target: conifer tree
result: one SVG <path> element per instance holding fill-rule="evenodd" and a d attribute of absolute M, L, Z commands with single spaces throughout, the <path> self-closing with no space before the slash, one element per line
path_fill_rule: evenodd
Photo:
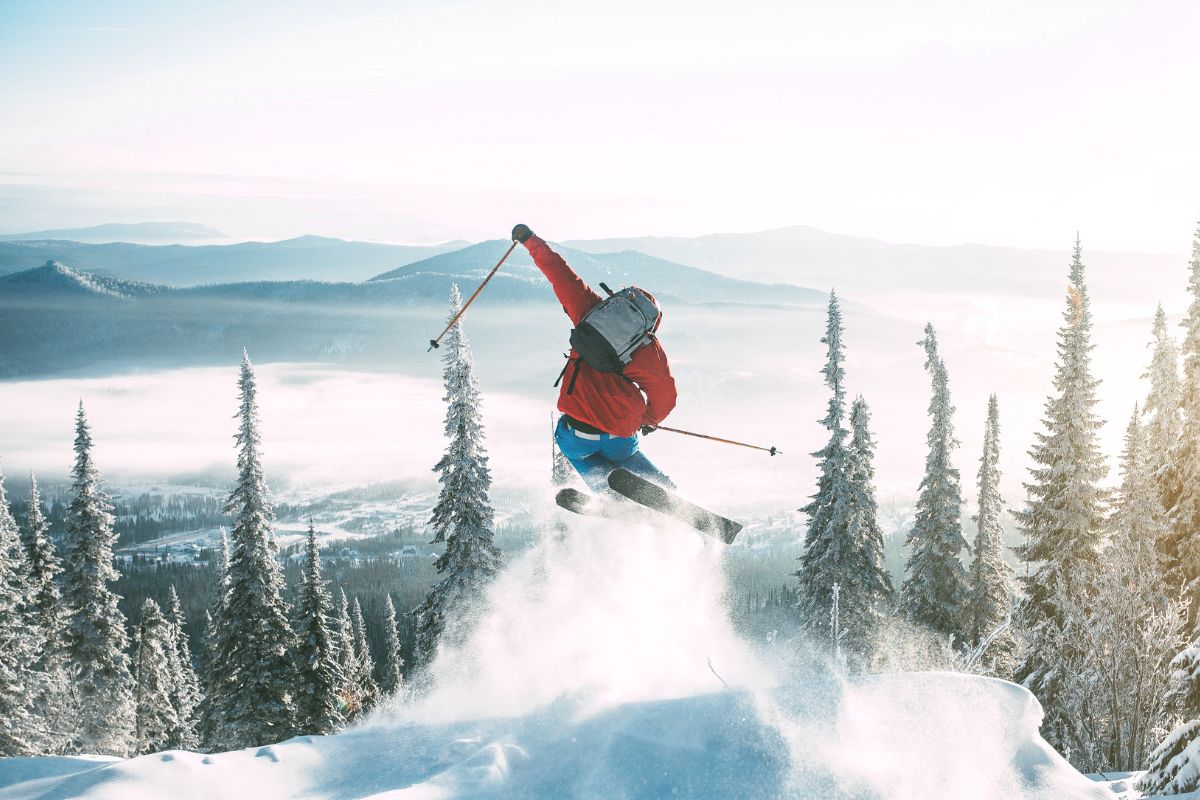
<path fill-rule="evenodd" d="M 975 518 L 977 529 L 971 573 L 970 640 L 973 647 L 986 646 L 980 658 L 982 663 L 992 674 L 1002 678 L 1010 677 L 1015 666 L 1016 641 L 1011 625 L 1015 588 L 1012 570 L 1004 560 L 1002 518 L 1004 506 L 999 487 L 1001 474 L 999 467 L 999 415 L 997 398 L 994 393 L 989 399 L 983 449 L 978 475 L 979 509 Z"/>
<path fill-rule="evenodd" d="M 797 603 L 802 624 L 815 640 L 827 640 L 833 601 L 833 585 L 841 580 L 841 554 L 850 548 L 848 498 L 850 494 L 845 419 L 846 402 L 842 316 L 836 293 L 831 292 L 827 310 L 826 334 L 820 341 L 827 346 L 827 359 L 821 373 L 831 392 L 825 417 L 818 422 L 829 432 L 829 440 L 822 449 L 811 454 L 818 462 L 819 474 L 816 493 L 801 511 L 808 516 L 801 566 L 793 575 L 799 579 Z"/>
<path fill-rule="evenodd" d="M 171 648 L 169 653 L 173 672 L 171 700 L 176 713 L 177 727 L 172 730 L 168 743 L 170 749 L 194 750 L 199 742 L 197 726 L 201 693 L 185 628 L 186 620 L 176 588 L 172 585 L 169 591 L 169 603 L 167 618 Z"/>
<path fill-rule="evenodd" d="M 39 752 L 58 754 L 66 752 L 75 742 L 80 714 L 75 701 L 77 688 L 67 668 L 65 642 L 66 615 L 58 585 L 62 567 L 49 534 L 49 526 L 43 511 L 36 476 L 30 475 L 29 513 L 20 534 L 29 565 L 29 604 L 30 622 L 38 629 L 43 644 L 33 669 L 39 675 L 33 698 L 34 715 L 40 720 L 41 734 L 37 748 Z"/>
<path fill-rule="evenodd" d="M 349 602 L 344 589 L 340 589 L 337 615 L 335 619 L 335 639 L 337 644 L 338 662 L 342 678 L 339 695 L 345 708 L 344 713 L 347 719 L 352 719 L 362 712 L 360 693 L 357 677 L 360 670 L 354 634 L 353 621 Z"/>
<path fill-rule="evenodd" d="M 354 647 L 357 669 L 354 677 L 361 710 L 364 713 L 371 710 L 377 703 L 379 698 L 379 688 L 373 677 L 374 661 L 369 650 L 364 619 L 360 603 L 356 596 L 352 608 Z"/>
<path fill-rule="evenodd" d="M 1014 677 L 1036 695 L 1044 709 L 1043 734 L 1052 745 L 1063 747 L 1071 723 L 1062 698 L 1065 676 L 1056 663 L 1056 642 L 1061 641 L 1064 621 L 1060 594 L 1076 605 L 1095 567 L 1108 493 L 1100 485 L 1108 471 L 1097 438 L 1102 422 L 1095 413 L 1098 383 L 1091 371 L 1091 312 L 1078 236 L 1070 268 L 1067 301 L 1057 339 L 1057 363 L 1053 393 L 1045 403 L 1044 432 L 1038 432 L 1030 454 L 1035 465 L 1030 471 L 1025 509 L 1014 513 L 1024 532 L 1025 542 L 1016 552 L 1029 565 L 1027 577 L 1021 579 L 1026 593 L 1019 612 L 1029 645 Z"/>
<path fill-rule="evenodd" d="M 445 543 L 446 549 L 434 564 L 442 578 L 413 613 L 415 618 L 417 660 L 426 664 L 430 662 L 441 639 L 462 640 L 481 604 L 484 591 L 501 566 L 501 551 L 494 544 L 493 513 L 488 496 L 491 480 L 480 412 L 480 400 L 469 343 L 460 320 L 447 335 L 443 350 L 446 414 L 444 430 L 449 442 L 446 452 L 435 466 L 442 488 L 431 516 L 431 524 L 435 533 L 433 543 Z M 461 307 L 461 297 L 456 284 L 451 290 L 451 319 Z"/>
<path fill-rule="evenodd" d="M 395 609 L 389 593 L 386 599 L 384 617 L 384 655 L 380 685 L 381 692 L 387 696 L 398 696 L 403 685 L 403 667 L 405 662 L 401 654 L 401 647 Z"/>
<path fill-rule="evenodd" d="M 1197 621 L 1200 617 L 1200 224 L 1194 238 L 1189 270 L 1189 289 L 1191 301 L 1184 323 L 1185 332 L 1182 347 L 1184 377 L 1181 400 L 1183 423 L 1171 470 L 1167 470 L 1169 513 L 1171 528 L 1163 543 L 1165 573 L 1172 590 L 1182 587 L 1190 603 L 1188 631 L 1193 635 L 1200 631 Z"/>
<path fill-rule="evenodd" d="M 910 551 L 900 597 L 907 620 L 943 635 L 953 636 L 958 643 L 966 640 L 969 627 L 967 604 L 969 600 L 968 576 L 960 558 L 961 551 L 967 547 L 961 528 L 962 502 L 959 471 L 952 465 L 952 454 L 958 443 L 954 436 L 947 370 L 938 352 L 935 330 L 927 323 L 924 339 L 918 343 L 926 352 L 925 367 L 932 379 L 932 395 L 929 407 L 931 426 L 927 437 L 928 451 L 924 477 L 921 483 L 914 526 L 907 539 Z"/>
<path fill-rule="evenodd" d="M 229 568 L 229 551 L 226 531 L 223 525 L 219 530 L 219 541 L 217 550 L 215 587 L 211 610 L 205 610 L 203 645 L 200 654 L 200 677 L 201 691 L 197 711 L 197 735 L 204 747 L 211 750 L 219 746 L 217 739 L 220 728 L 220 708 L 216 697 L 220 689 L 221 670 L 217 650 L 218 644 L 217 621 L 222 615 L 228 586 Z"/>
<path fill-rule="evenodd" d="M 21 538 L 29 567 L 29 587 L 30 609 L 45 638 L 48 650 L 62 651 L 64 620 L 60 593 L 57 582 L 58 577 L 62 572 L 62 566 L 49 535 L 49 525 L 42 511 L 41 500 L 36 477 L 31 474 L 30 479 L 29 512 L 24 526 L 21 531 Z"/>
<path fill-rule="evenodd" d="M 199 652 L 200 670 L 198 676 L 201 688 L 197 711 L 196 733 L 199 743 L 207 752 L 219 748 L 217 737 L 220 729 L 218 708 L 213 696 L 219 685 L 217 666 L 216 643 L 217 637 L 215 620 L 211 611 L 206 609 L 204 613 L 204 631 L 202 645 Z"/>
<path fill-rule="evenodd" d="M 879 525 L 874 485 L 874 462 L 875 444 L 869 428 L 870 412 L 866 401 L 860 396 L 852 404 L 850 417 L 851 441 L 846 455 L 847 479 L 846 547 L 842 554 L 839 581 L 839 626 L 841 634 L 841 647 L 852 656 L 866 657 L 870 655 L 880 627 L 894 605 L 894 590 L 885 566 L 883 535 Z"/>
<path fill-rule="evenodd" d="M 1157 308 L 1153 325 L 1153 353 L 1149 369 L 1143 377 L 1149 378 L 1151 386 L 1144 408 L 1147 464 L 1154 481 L 1159 508 L 1155 511 L 1159 520 L 1166 523 L 1168 510 L 1173 503 L 1174 461 L 1180 442 L 1183 424 L 1181 409 L 1183 389 L 1179 376 L 1179 351 L 1175 340 L 1168 330 L 1166 316 L 1160 303 Z M 1164 542 L 1158 542 L 1158 548 L 1162 549 Z"/>
<path fill-rule="evenodd" d="M 320 553 L 313 524 L 310 518 L 305 555 L 304 571 L 296 609 L 296 625 L 298 640 L 297 661 L 300 673 L 296 691 L 297 733 L 315 735 L 332 733 L 344 722 L 339 696 L 344 680 L 338 661 L 338 642 L 331 618 L 331 599 L 321 575 Z"/>
<path fill-rule="evenodd" d="M 279 742 L 294 733 L 295 713 L 293 694 L 297 675 L 292 657 L 296 640 L 288 622 L 289 610 L 283 598 L 284 581 L 273 533 L 274 514 L 261 462 L 255 375 L 247 354 L 243 355 L 239 380 L 240 398 L 238 444 L 238 480 L 227 505 L 227 512 L 235 514 L 225 600 L 216 623 L 217 636 L 214 695 L 219 717 L 218 742 L 229 749 Z"/>
<path fill-rule="evenodd" d="M 174 702 L 176 669 L 173 638 L 170 625 L 153 599 L 146 597 L 142 610 L 142 619 L 137 632 L 134 660 L 136 691 L 136 754 L 158 752 L 171 747 L 181 725 Z"/>
<path fill-rule="evenodd" d="M 65 641 L 68 663 L 79 690 L 80 726 L 78 750 L 89 753 L 125 756 L 134 744 L 134 715 L 133 678 L 126 650 L 129 644 L 125 618 L 118 607 L 118 598 L 108 585 L 119 578 L 113 563 L 113 548 L 116 540 L 110 502 L 100 488 L 101 476 L 92 459 L 92 438 L 82 403 L 77 410 L 73 496 L 69 509 L 65 545 L 63 599 L 68 615 Z"/>
<path fill-rule="evenodd" d="M 38 678 L 32 667 L 43 645 L 39 629 L 31 623 L 36 619 L 26 606 L 26 597 L 30 587 L 29 569 L 24 548 L 9 507 L 2 473 L 0 473 L 0 756 L 28 755 L 36 752 L 38 743 L 30 707 L 30 699 Z"/>

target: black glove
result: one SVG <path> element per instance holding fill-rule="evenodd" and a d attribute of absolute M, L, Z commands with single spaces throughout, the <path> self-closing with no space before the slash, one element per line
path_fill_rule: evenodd
<path fill-rule="evenodd" d="M 525 224 L 518 224 L 513 228 L 511 236 L 512 240 L 523 244 L 532 236 L 534 235 L 533 231 Z"/>
<path fill-rule="evenodd" d="M 645 425 L 641 425 L 640 431 L 643 436 L 646 436 L 658 429 L 657 426 Z"/>

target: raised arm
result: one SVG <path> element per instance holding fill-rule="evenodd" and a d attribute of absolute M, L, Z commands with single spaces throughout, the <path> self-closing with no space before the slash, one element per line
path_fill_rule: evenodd
<path fill-rule="evenodd" d="M 601 301 L 600 296 L 589 287 L 567 264 L 564 259 L 552 250 L 546 242 L 534 234 L 527 226 L 519 225 L 513 229 L 513 239 L 522 243 L 530 253 L 536 265 L 549 280 L 556 295 L 573 324 L 577 325 L 586 313 Z"/>

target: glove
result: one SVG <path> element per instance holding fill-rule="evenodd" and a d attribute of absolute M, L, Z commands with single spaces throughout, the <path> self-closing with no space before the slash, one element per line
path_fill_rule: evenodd
<path fill-rule="evenodd" d="M 523 244 L 532 236 L 534 235 L 533 231 L 525 224 L 518 224 L 513 228 L 511 236 L 512 240 Z"/>
<path fill-rule="evenodd" d="M 658 429 L 656 426 L 648 425 L 642 425 L 640 429 L 642 436 L 646 436 Z"/>

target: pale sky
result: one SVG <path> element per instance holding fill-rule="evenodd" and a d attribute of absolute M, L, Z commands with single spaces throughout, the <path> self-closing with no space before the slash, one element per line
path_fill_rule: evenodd
<path fill-rule="evenodd" d="M 520 220 L 552 239 L 636 235 L 691 235 L 805 224 L 836 232 L 927 244 L 985 243 L 1060 249 L 1080 229 L 1091 248 L 1186 252 L 1200 211 L 1200 3 L 1164 0 L 1002 0 L 657 2 L 533 0 L 519 2 L 225 2 L 0 0 L 0 232 L 164 219 L 203 223 L 239 238 L 279 238 L 306 233 L 401 240 L 423 229 L 501 237 Z"/>

